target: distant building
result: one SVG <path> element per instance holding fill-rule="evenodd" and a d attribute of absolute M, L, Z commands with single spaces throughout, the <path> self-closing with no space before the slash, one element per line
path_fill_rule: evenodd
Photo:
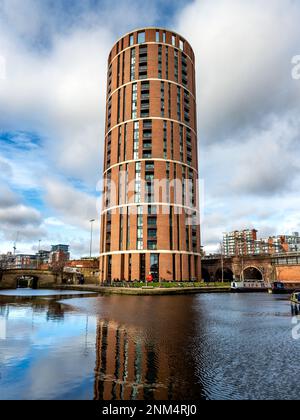
<path fill-rule="evenodd" d="M 73 270 L 76 272 L 83 274 L 86 282 L 87 283 L 91 284 L 96 283 L 99 281 L 99 258 L 83 258 L 79 260 L 74 260 L 67 262 L 65 270 Z"/>
<path fill-rule="evenodd" d="M 58 245 L 53 245 L 51 249 L 49 260 L 49 263 L 53 265 L 58 263 L 65 262 L 70 260 L 69 245 L 64 245 L 60 244 Z"/>
<path fill-rule="evenodd" d="M 40 264 L 48 264 L 50 259 L 50 256 L 51 252 L 49 251 L 41 250 L 36 254 L 38 259 L 38 260 Z"/>
<path fill-rule="evenodd" d="M 257 230 L 253 229 L 252 230 L 248 229 L 249 230 L 235 231 L 229 233 L 225 233 L 223 237 L 223 252 L 225 256 L 251 255 L 257 253 Z"/>
<path fill-rule="evenodd" d="M 228 257 L 246 255 L 270 255 L 282 253 L 295 252 L 300 251 L 300 236 L 298 232 L 295 232 L 291 235 L 280 235 L 267 238 L 262 238 L 258 239 L 256 229 L 249 230 L 236 231 L 224 234 L 223 239 L 223 254 Z"/>
<path fill-rule="evenodd" d="M 14 256 L 14 260 L 13 265 L 9 268 L 18 269 L 36 269 L 38 264 L 38 260 L 37 255 L 21 254 L 19 254 Z"/>
<path fill-rule="evenodd" d="M 272 237 L 269 238 L 268 241 L 272 251 L 271 253 L 295 252 L 296 252 L 300 251 L 300 237 L 299 232 L 295 232 L 290 235 L 280 235 Z"/>

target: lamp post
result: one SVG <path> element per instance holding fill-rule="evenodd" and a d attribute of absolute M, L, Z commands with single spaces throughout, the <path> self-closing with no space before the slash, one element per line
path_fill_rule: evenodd
<path fill-rule="evenodd" d="M 222 283 L 224 283 L 224 260 L 223 247 L 223 243 L 220 243 L 221 259 L 221 263 L 222 279 Z"/>
<path fill-rule="evenodd" d="M 90 221 L 91 225 L 91 231 L 90 246 L 90 258 L 92 258 L 92 250 L 93 234 L 93 224 L 95 221 L 95 219 L 91 219 Z"/>
<path fill-rule="evenodd" d="M 41 240 L 39 240 L 38 253 L 37 259 L 37 263 L 36 266 L 37 264 L 37 269 L 41 268 L 40 267 L 40 256 L 41 244 Z"/>

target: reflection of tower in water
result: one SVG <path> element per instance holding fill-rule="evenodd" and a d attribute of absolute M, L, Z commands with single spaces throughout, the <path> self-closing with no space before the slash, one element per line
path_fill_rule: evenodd
<path fill-rule="evenodd" d="M 133 400 L 142 399 L 146 400 L 165 399 L 169 397 L 168 388 L 163 384 L 163 380 L 166 376 L 165 370 L 167 365 L 162 354 L 160 357 L 155 350 L 155 346 L 145 344 L 143 340 L 135 331 L 131 331 L 113 322 L 103 321 L 99 321 L 97 328 L 96 357 L 95 382 L 95 400 Z"/>

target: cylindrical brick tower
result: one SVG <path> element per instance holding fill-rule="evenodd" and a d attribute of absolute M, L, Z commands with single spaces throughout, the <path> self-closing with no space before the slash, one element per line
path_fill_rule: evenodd
<path fill-rule="evenodd" d="M 175 32 L 156 28 L 144 28 L 125 35 L 115 45 L 109 55 L 108 68 L 107 109 L 104 160 L 104 197 L 101 218 L 100 275 L 101 282 L 145 280 L 150 272 L 155 280 L 180 281 L 201 280 L 200 229 L 199 221 L 196 98 L 194 53 L 188 42 Z"/>

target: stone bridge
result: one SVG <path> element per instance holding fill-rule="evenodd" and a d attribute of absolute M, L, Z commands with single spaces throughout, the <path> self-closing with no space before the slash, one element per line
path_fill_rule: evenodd
<path fill-rule="evenodd" d="M 248 280 L 263 280 L 267 282 L 272 282 L 277 280 L 277 272 L 276 265 L 274 264 L 271 256 L 247 256 L 241 257 L 221 258 L 220 256 L 214 257 L 207 257 L 202 260 L 202 276 L 204 281 L 211 282 L 222 281 L 222 266 L 223 264 L 224 276 L 224 281 L 230 281 L 243 279 Z"/>
<path fill-rule="evenodd" d="M 26 281 L 28 286 L 35 289 L 52 287 L 57 284 L 61 283 L 60 276 L 49 271 L 38 270 L 32 269 L 11 269 L 0 272 L 0 289 L 16 289 L 21 283 L 26 285 Z"/>

